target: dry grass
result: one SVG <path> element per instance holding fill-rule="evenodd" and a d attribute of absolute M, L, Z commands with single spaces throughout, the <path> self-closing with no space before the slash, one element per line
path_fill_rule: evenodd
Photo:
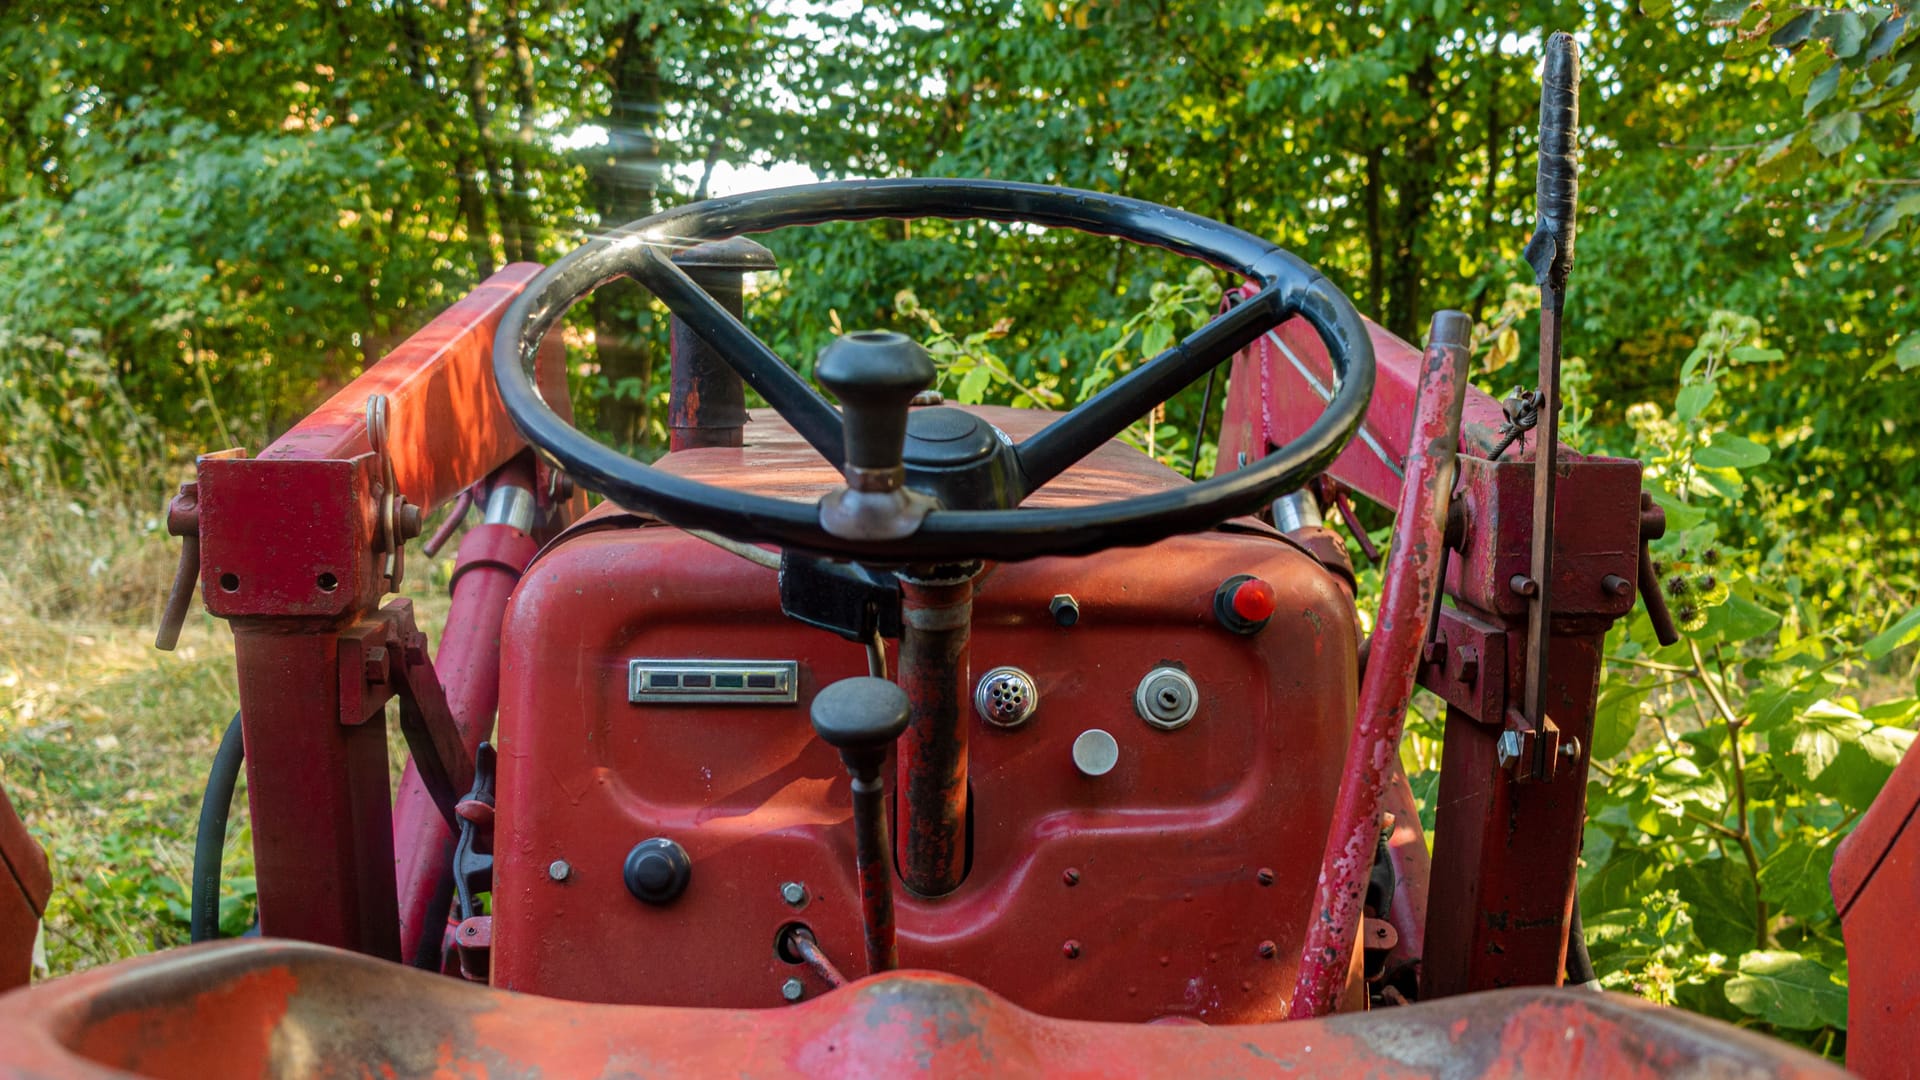
<path fill-rule="evenodd" d="M 44 926 L 42 976 L 72 971 L 185 942 L 194 833 L 209 763 L 236 705 L 230 633 L 196 605 L 174 653 L 155 651 L 152 636 L 179 549 L 158 524 L 165 481 L 138 498 L 107 490 L 0 501 L 0 535 L 11 538 L 0 550 L 0 780 L 32 833 L 52 855 L 55 888 Z M 252 922 L 252 862 L 243 783 L 227 839 L 222 924 L 233 932 Z M 410 562 L 422 616 L 431 635 L 444 611 L 444 566 L 428 574 L 418 556 Z"/>

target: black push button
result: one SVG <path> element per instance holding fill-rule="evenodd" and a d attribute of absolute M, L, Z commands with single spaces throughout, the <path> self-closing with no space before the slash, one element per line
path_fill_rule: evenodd
<path fill-rule="evenodd" d="M 672 902 L 686 890 L 691 874 L 690 858 L 682 847 L 670 839 L 655 837 L 644 841 L 634 847 L 625 861 L 623 876 L 627 888 L 637 899 L 652 905 L 664 905 Z"/>

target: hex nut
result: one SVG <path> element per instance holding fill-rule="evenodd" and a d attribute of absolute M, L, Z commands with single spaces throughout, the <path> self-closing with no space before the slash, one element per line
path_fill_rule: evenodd
<path fill-rule="evenodd" d="M 1065 629 L 1077 625 L 1080 615 L 1079 606 L 1073 595 L 1064 593 L 1053 596 L 1050 602 L 1049 610 L 1057 624 Z"/>
<path fill-rule="evenodd" d="M 788 978 L 781 986 L 781 995 L 784 1000 L 790 1002 L 798 1002 L 804 995 L 804 984 L 797 978 Z"/>
<path fill-rule="evenodd" d="M 1519 761 L 1522 755 L 1524 742 L 1520 732 L 1509 730 L 1501 733 L 1496 745 L 1497 763 L 1504 769 L 1513 769 Z"/>
<path fill-rule="evenodd" d="M 808 889 L 802 882 L 790 881 L 782 884 L 780 888 L 781 897 L 786 904 L 795 908 L 800 908 L 805 906 L 810 898 Z"/>

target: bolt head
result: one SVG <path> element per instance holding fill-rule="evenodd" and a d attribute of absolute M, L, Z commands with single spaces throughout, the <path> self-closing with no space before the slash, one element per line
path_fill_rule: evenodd
<path fill-rule="evenodd" d="M 1068 868 L 1063 871 L 1062 878 L 1064 884 L 1070 887 L 1078 884 L 1080 880 L 1080 872 L 1075 868 Z"/>
<path fill-rule="evenodd" d="M 1077 624 L 1080 614 L 1079 606 L 1072 594 L 1057 594 L 1050 600 L 1049 610 L 1057 624 L 1062 627 L 1071 627 Z"/>
<path fill-rule="evenodd" d="M 805 990 L 804 985 L 798 978 L 789 978 L 781 985 L 781 997 L 788 1002 L 798 1002 L 804 995 Z"/>
<path fill-rule="evenodd" d="M 569 879 L 571 874 L 571 866 L 566 860 L 555 860 L 549 865 L 548 872 L 550 879 L 556 882 L 563 882 Z"/>
<path fill-rule="evenodd" d="M 1263 940 L 1258 944 L 1257 951 L 1259 956 L 1263 959 L 1273 959 L 1277 954 L 1277 947 L 1274 941 L 1268 940 Z"/>
<path fill-rule="evenodd" d="M 801 882 L 786 882 L 781 885 L 780 892 L 783 901 L 789 905 L 797 908 L 803 906 L 808 902 L 809 894 L 807 887 Z"/>
<path fill-rule="evenodd" d="M 1459 669 L 1458 677 L 1461 682 L 1469 684 L 1477 682 L 1479 671 L 1479 652 L 1476 646 L 1461 646 L 1456 651 Z"/>
<path fill-rule="evenodd" d="M 1264 886 L 1271 886 L 1276 879 L 1275 872 L 1270 868 L 1263 867 L 1258 870 L 1256 874 L 1256 879 L 1259 885 Z"/>
<path fill-rule="evenodd" d="M 1062 950 L 1063 957 L 1070 960 L 1078 958 L 1081 952 L 1081 944 L 1076 940 L 1070 939 L 1063 943 Z"/>

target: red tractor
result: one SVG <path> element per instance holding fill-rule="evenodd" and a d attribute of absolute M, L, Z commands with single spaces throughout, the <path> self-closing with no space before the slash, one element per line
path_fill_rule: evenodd
<path fill-rule="evenodd" d="M 1189 213 L 1116 196 L 1003 182 L 926 179 L 833 183 L 696 202 L 602 236 L 550 266 L 514 265 L 487 281 L 260 454 L 208 454 L 167 515 L 185 548 L 163 647 L 196 586 L 235 635 L 241 709 L 215 767 L 195 879 L 195 938 L 211 938 L 227 800 L 244 757 L 255 847 L 261 936 L 123 962 L 0 997 L 0 1073 L 22 1076 L 496 1073 L 964 1074 L 1825 1074 L 1818 1060 L 1738 1029 L 1588 988 L 1573 899 L 1602 636 L 1641 596 L 1670 635 L 1644 546 L 1664 528 L 1634 461 L 1579 456 L 1556 443 L 1559 304 L 1572 258 L 1574 52 L 1563 34 L 1551 43 L 1542 111 L 1541 226 L 1529 251 L 1545 295 L 1539 393 L 1500 404 L 1466 383 L 1467 317 L 1442 311 L 1422 352 L 1365 321 L 1331 281 L 1273 243 Z M 772 263 L 744 234 L 829 221 L 932 216 L 1076 229 L 1170 249 L 1243 278 L 1217 319 L 1066 414 L 943 404 L 927 353 L 897 333 L 849 333 L 813 369 L 838 410 L 741 323 L 742 276 Z M 569 426 L 557 325 L 571 303 L 620 276 L 638 279 L 674 312 L 669 454 L 647 466 Z M 1920 799 L 1920 774 L 1904 768 L 1835 866 L 1851 940 L 1855 1065 L 1897 1073 L 1915 996 L 1894 956 L 1860 955 L 1860 939 L 1890 942 L 1918 882 L 1905 813 Z M 1217 475 L 1192 484 L 1116 439 L 1129 425 L 1192 381 L 1231 362 Z M 468 497 L 485 512 L 460 545 L 446 630 L 432 653 L 406 599 L 390 600 L 426 511 Z M 1373 633 L 1363 637 L 1345 544 L 1321 519 L 1351 491 L 1397 511 Z M 1448 704 L 1432 856 L 1396 748 L 1416 683 Z M 382 716 L 395 698 L 411 758 L 395 795 Z M 26 926 L 46 892 L 8 843 Z"/>

